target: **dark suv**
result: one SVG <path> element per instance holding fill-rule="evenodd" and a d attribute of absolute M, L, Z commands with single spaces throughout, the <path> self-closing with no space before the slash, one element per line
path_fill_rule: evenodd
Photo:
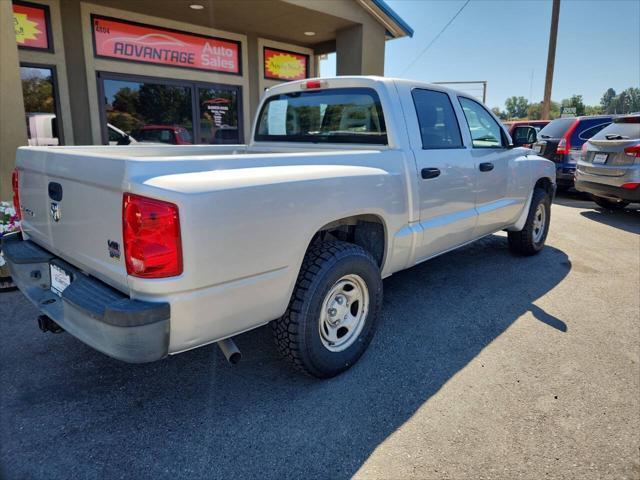
<path fill-rule="evenodd" d="M 612 123 L 613 116 L 585 116 L 581 117 L 563 118 L 554 120 L 542 129 L 538 134 L 538 140 L 532 147 L 535 152 L 556 163 L 556 180 L 559 188 L 571 188 L 574 184 L 574 176 L 577 162 L 580 158 L 583 144 L 605 127 Z"/>

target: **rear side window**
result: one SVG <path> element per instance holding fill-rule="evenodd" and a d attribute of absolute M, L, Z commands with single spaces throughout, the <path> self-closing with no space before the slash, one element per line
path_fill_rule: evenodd
<path fill-rule="evenodd" d="M 571 140 L 571 145 L 580 146 L 599 132 L 606 127 L 611 124 L 611 120 L 607 119 L 595 119 L 591 120 L 583 120 L 573 134 Z"/>
<path fill-rule="evenodd" d="M 368 88 L 337 88 L 333 89 L 311 90 L 275 95 L 267 99 L 260 112 L 255 141 L 271 141 L 324 143 L 387 144 L 387 132 L 380 100 L 375 90 Z"/>
<path fill-rule="evenodd" d="M 596 140 L 629 140 L 640 139 L 640 123 L 617 123 L 617 122 L 609 125 L 596 134 L 592 138 Z"/>
<path fill-rule="evenodd" d="M 561 118 L 553 121 L 544 127 L 539 133 L 539 137 L 543 138 L 550 138 L 555 139 L 562 138 L 565 133 L 573 123 L 575 120 L 575 118 Z"/>
<path fill-rule="evenodd" d="M 470 99 L 463 97 L 458 97 L 466 118 L 472 139 L 473 148 L 500 148 L 503 146 L 502 141 L 502 130 L 498 123 L 484 107 L 478 103 Z"/>
<path fill-rule="evenodd" d="M 424 149 L 439 149 L 460 148 L 463 146 L 458 122 L 448 95 L 446 93 L 422 89 L 413 89 L 412 94 L 418 118 L 420 128 L 422 143 Z"/>

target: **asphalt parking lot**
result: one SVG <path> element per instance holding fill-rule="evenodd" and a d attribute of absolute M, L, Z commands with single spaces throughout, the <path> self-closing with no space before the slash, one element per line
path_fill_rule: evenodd
<path fill-rule="evenodd" d="M 242 335 L 237 341 L 245 357 L 238 366 L 227 365 L 217 347 L 206 347 L 152 364 L 128 365 L 101 355 L 68 335 L 41 334 L 36 325 L 37 311 L 17 291 L 0 295 L 1 350 L 0 475 L 3 479 L 136 478 L 430 478 L 640 478 L 640 210 L 606 212 L 573 194 L 557 198 L 547 248 L 536 258 L 520 258 L 510 255 L 504 235 L 495 235 L 385 280 L 385 302 L 381 326 L 368 352 L 354 368 L 334 380 L 319 381 L 301 376 L 280 359 L 265 328 Z"/>

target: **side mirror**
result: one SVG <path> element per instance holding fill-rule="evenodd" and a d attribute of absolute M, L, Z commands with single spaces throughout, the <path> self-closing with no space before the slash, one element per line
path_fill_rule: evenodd
<path fill-rule="evenodd" d="M 537 132 L 535 128 L 531 126 L 519 126 L 514 129 L 512 136 L 513 142 L 514 147 L 525 146 L 529 146 L 537 142 Z"/>
<path fill-rule="evenodd" d="M 127 145 L 131 144 L 131 138 L 129 135 L 125 134 L 118 139 L 117 145 Z"/>

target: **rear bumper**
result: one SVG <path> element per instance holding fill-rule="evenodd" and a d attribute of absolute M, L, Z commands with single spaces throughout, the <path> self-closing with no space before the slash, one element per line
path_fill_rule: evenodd
<path fill-rule="evenodd" d="M 86 275 L 29 240 L 23 240 L 20 235 L 10 235 L 2 238 L 2 250 L 9 267 L 14 282 L 25 296 L 44 314 L 51 318 L 68 332 L 90 346 L 112 357 L 126 362 L 137 363 L 151 362 L 165 357 L 168 353 L 170 329 L 170 307 L 168 303 L 158 303 L 135 300 L 92 277 Z M 51 291 L 50 266 L 52 262 L 62 267 L 71 274 L 72 282 L 59 296 Z"/>
<path fill-rule="evenodd" d="M 640 202 L 640 188 L 636 188 L 631 190 L 600 183 L 586 181 L 580 180 L 576 180 L 575 188 L 579 191 L 589 193 L 598 196 L 613 198 L 629 202 Z"/>
<path fill-rule="evenodd" d="M 574 186 L 574 177 L 576 169 L 576 165 L 574 164 L 562 163 L 564 164 L 556 164 L 556 181 L 558 185 L 563 186 Z"/>

